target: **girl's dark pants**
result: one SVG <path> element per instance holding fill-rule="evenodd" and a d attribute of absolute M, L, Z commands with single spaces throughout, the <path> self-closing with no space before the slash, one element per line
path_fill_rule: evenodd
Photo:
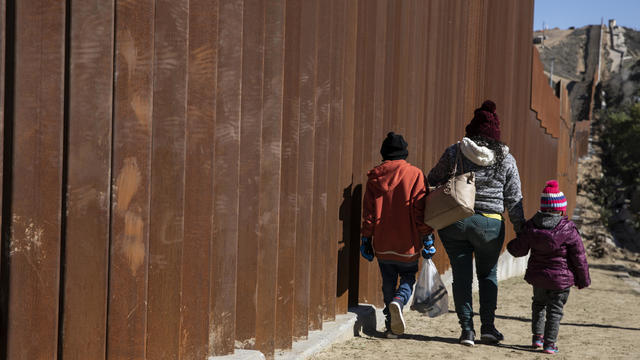
<path fill-rule="evenodd" d="M 539 335 L 544 335 L 545 343 L 556 343 L 558 334 L 560 322 L 563 316 L 563 308 L 567 301 L 570 292 L 570 288 L 559 290 L 552 290 L 533 287 L 532 316 L 532 334 Z"/>

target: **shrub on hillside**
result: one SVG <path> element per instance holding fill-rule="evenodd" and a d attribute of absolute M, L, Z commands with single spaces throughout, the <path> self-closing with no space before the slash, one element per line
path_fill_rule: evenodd
<path fill-rule="evenodd" d="M 628 101 L 624 103 L 601 113 L 599 130 L 600 144 L 602 151 L 602 164 L 604 175 L 598 182 L 593 198 L 606 209 L 606 214 L 602 214 L 607 226 L 611 228 L 619 243 L 624 247 L 631 249 L 640 249 L 640 243 L 636 244 L 640 230 L 640 212 L 637 197 L 640 197 L 640 102 L 632 103 Z"/>
<path fill-rule="evenodd" d="M 609 180 L 626 188 L 634 188 L 640 185 L 640 142 L 640 103 L 624 104 L 617 108 L 604 112 L 601 117 L 602 131 L 600 135 L 601 146 L 603 151 L 603 163 L 606 177 L 610 178 Z"/>

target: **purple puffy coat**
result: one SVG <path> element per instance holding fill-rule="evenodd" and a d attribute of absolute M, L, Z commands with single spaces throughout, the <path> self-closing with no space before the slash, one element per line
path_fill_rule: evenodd
<path fill-rule="evenodd" d="M 526 281 L 536 287 L 546 289 L 558 290 L 567 288 L 575 285 L 580 289 L 590 285 L 590 279 L 584 247 L 580 236 L 574 223 L 565 217 L 562 217 L 554 228 L 547 229 L 537 227 L 532 219 L 526 222 L 521 233 L 507 245 L 508 252 L 517 257 L 525 256 L 531 248 L 531 254 L 525 276 Z"/>

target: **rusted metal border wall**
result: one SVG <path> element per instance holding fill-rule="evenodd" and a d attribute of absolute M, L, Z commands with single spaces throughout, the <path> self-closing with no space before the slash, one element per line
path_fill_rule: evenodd
<path fill-rule="evenodd" d="M 557 143 L 555 152 L 557 153 L 556 163 L 553 167 L 555 175 L 551 173 L 546 179 L 557 178 L 561 188 L 568 200 L 568 213 L 572 214 L 575 204 L 577 189 L 577 173 L 578 159 L 587 153 L 591 121 L 586 121 L 571 122 L 571 109 L 566 82 L 558 83 L 558 90 L 554 89 L 548 85 L 548 79 L 544 73 L 542 64 L 537 51 L 534 46 L 532 57 L 532 73 L 531 108 L 546 134 L 550 136 L 553 142 Z M 544 182 L 539 185 L 540 191 Z"/>
<path fill-rule="evenodd" d="M 487 97 L 497 102 L 504 140 L 518 161 L 528 217 L 538 208 L 540 187 L 561 168 L 571 180 L 575 157 L 569 157 L 568 130 L 562 133 L 558 100 L 539 88 L 540 67 L 531 45 L 533 1 L 394 0 L 153 0 L 50 3 L 42 0 L 7 1 L 5 64 L 2 68 L 6 86 L 4 115 L 2 246 L 2 358 L 13 359 L 83 358 L 88 359 L 196 359 L 233 352 L 235 347 L 256 348 L 271 356 L 275 349 L 286 348 L 358 302 L 382 304 L 378 266 L 360 259 L 358 249 L 362 198 L 367 171 L 380 162 L 379 147 L 388 130 L 404 134 L 409 144 L 409 161 L 428 172 L 448 145 L 461 138 L 475 108 Z M 435 260 L 441 272 L 449 266 L 441 245 Z"/>
<path fill-rule="evenodd" d="M 591 121 L 583 120 L 575 123 L 575 136 L 577 156 L 579 158 L 587 155 L 589 147 L 589 140 L 591 128 Z"/>
<path fill-rule="evenodd" d="M 587 44 L 589 53 L 589 59 L 587 60 L 592 66 L 591 82 L 589 90 L 589 98 L 587 119 L 578 119 L 581 120 L 589 120 L 593 119 L 593 112 L 595 104 L 593 99 L 597 99 L 596 93 L 600 79 L 600 72 L 602 57 L 602 44 L 603 40 L 602 38 L 604 25 L 597 26 L 593 25 L 588 28 L 589 33 L 589 37 L 594 39 Z M 593 51 L 592 47 L 597 43 L 598 51 Z M 596 58 L 594 62 L 594 57 Z"/>

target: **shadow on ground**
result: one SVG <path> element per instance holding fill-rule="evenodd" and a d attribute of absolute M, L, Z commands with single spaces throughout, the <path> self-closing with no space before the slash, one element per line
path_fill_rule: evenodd
<path fill-rule="evenodd" d="M 589 327 L 611 329 L 629 330 L 636 331 L 640 331 L 640 328 L 624 327 L 619 326 L 602 324 L 586 323 L 569 323 L 561 321 L 560 325 L 566 326 Z M 531 318 L 500 315 L 496 315 L 496 318 L 508 320 L 520 321 L 522 322 L 531 323 Z"/>
<path fill-rule="evenodd" d="M 589 267 L 591 268 L 600 269 L 608 271 L 621 272 L 625 272 L 634 277 L 640 277 L 640 271 L 635 270 L 620 264 L 590 264 Z"/>

